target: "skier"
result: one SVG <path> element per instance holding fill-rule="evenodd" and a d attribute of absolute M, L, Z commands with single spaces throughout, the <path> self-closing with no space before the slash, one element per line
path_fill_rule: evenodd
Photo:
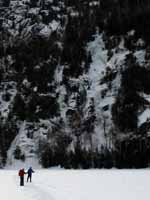
<path fill-rule="evenodd" d="M 32 180 L 32 173 L 34 173 L 33 169 L 31 168 L 33 167 L 30 167 L 27 172 L 28 176 L 27 177 L 27 183 L 30 178 L 30 183 Z"/>
<path fill-rule="evenodd" d="M 27 173 L 23 170 L 25 169 L 23 168 L 19 170 L 19 174 L 18 174 L 20 177 L 20 186 L 24 186 L 24 175 Z"/>

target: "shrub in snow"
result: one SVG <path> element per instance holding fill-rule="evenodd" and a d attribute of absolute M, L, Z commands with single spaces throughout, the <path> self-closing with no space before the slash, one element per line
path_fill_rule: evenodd
<path fill-rule="evenodd" d="M 16 146 L 16 148 L 13 153 L 14 155 L 14 157 L 15 159 L 25 161 L 25 157 L 24 153 L 23 155 L 19 146 Z"/>

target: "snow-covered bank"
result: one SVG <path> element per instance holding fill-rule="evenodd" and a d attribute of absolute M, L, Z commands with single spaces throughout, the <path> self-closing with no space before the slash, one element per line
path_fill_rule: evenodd
<path fill-rule="evenodd" d="M 19 178 L 17 175 L 18 171 L 8 170 L 0 170 L 0 191 L 2 200 L 53 200 L 111 200 L 139 200 L 143 199 L 145 200 L 149 199 L 150 174 L 150 170 L 64 170 L 51 169 L 47 170 L 37 170 L 33 177 L 33 183 L 25 183 L 24 187 L 19 187 Z"/>

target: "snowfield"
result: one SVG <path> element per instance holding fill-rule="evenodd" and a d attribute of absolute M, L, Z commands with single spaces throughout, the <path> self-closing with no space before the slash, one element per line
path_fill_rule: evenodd
<path fill-rule="evenodd" d="M 77 170 L 50 169 L 46 170 L 37 170 L 35 174 L 33 174 L 33 183 L 27 183 L 25 177 L 25 187 L 19 187 L 19 181 L 18 172 L 14 170 L 0 170 L 0 195 L 2 200 L 66 200 L 128 200 L 148 200 L 150 197 L 150 172 L 147 168 L 147 170 Z"/>

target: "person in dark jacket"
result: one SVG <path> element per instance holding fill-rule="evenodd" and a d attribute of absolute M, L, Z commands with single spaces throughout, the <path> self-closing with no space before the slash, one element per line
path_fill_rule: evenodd
<path fill-rule="evenodd" d="M 30 167 L 27 172 L 28 176 L 27 177 L 27 183 L 30 178 L 30 183 L 32 180 L 32 173 L 34 173 L 33 169 L 31 168 L 33 167 Z"/>
<path fill-rule="evenodd" d="M 24 175 L 27 173 L 23 170 L 25 169 L 23 168 L 19 170 L 19 174 L 18 174 L 20 177 L 20 186 L 24 186 Z"/>

